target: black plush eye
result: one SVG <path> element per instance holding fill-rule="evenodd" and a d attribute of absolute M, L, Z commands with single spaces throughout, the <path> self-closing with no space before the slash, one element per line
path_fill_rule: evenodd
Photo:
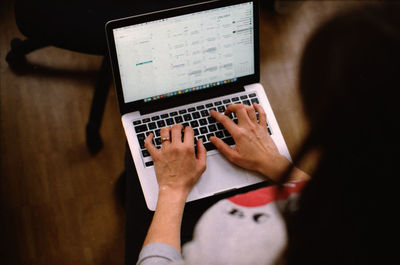
<path fill-rule="evenodd" d="M 244 216 L 244 214 L 241 210 L 234 208 L 228 212 L 230 215 L 240 218 L 243 218 Z"/>
<path fill-rule="evenodd" d="M 269 215 L 264 213 L 258 213 L 253 215 L 253 220 L 257 223 L 264 223 L 269 217 Z"/>

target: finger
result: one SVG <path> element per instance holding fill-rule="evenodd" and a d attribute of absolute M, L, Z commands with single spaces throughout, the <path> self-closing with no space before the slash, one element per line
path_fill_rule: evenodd
<path fill-rule="evenodd" d="M 171 143 L 182 143 L 182 131 L 183 127 L 182 124 L 175 124 L 171 129 Z"/>
<path fill-rule="evenodd" d="M 205 168 L 206 164 L 206 152 L 207 152 L 205 147 L 204 147 L 202 139 L 199 139 L 197 142 L 197 158 L 200 164 L 200 166 Z"/>
<path fill-rule="evenodd" d="M 153 133 L 150 133 L 146 138 L 144 142 L 145 144 L 146 149 L 148 150 L 150 154 L 153 158 L 154 159 L 158 154 L 159 150 L 157 149 L 153 143 L 153 139 L 154 137 Z"/>
<path fill-rule="evenodd" d="M 228 131 L 233 136 L 238 128 L 236 124 L 228 117 L 225 115 L 213 110 L 211 110 L 210 113 L 210 115 L 223 125 Z"/>
<path fill-rule="evenodd" d="M 193 129 L 189 126 L 188 126 L 184 128 L 184 143 L 189 145 L 192 146 L 194 145 L 194 133 Z"/>
<path fill-rule="evenodd" d="M 255 109 L 253 107 L 249 106 L 247 106 L 246 109 L 249 119 L 254 123 L 255 123 L 259 122 L 257 121 L 257 117 L 255 111 Z"/>
<path fill-rule="evenodd" d="M 267 127 L 267 123 L 266 114 L 264 110 L 261 105 L 260 105 L 256 103 L 253 104 L 255 105 L 253 105 L 256 111 L 258 112 L 259 116 L 259 124 L 265 127 L 265 128 Z"/>
<path fill-rule="evenodd" d="M 228 145 L 220 139 L 214 136 L 210 138 L 210 142 L 212 142 L 217 148 L 229 161 L 234 162 L 235 159 L 237 155 L 237 151 L 233 149 Z"/>
<path fill-rule="evenodd" d="M 248 115 L 246 110 L 246 106 L 242 104 L 233 104 L 228 106 L 226 112 L 225 110 L 225 114 L 230 114 L 228 113 L 234 112 L 236 115 L 238 119 L 238 122 L 241 123 L 245 122 L 250 123 L 251 121 Z"/>
<path fill-rule="evenodd" d="M 164 147 L 170 144 L 171 140 L 171 138 L 170 134 L 171 128 L 169 127 L 163 127 L 160 131 L 160 135 L 162 143 L 163 148 Z"/>

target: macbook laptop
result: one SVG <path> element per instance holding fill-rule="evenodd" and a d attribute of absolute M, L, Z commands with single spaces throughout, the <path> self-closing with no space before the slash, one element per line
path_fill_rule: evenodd
<path fill-rule="evenodd" d="M 161 147 L 160 129 L 178 123 L 193 127 L 196 139 L 202 138 L 207 151 L 207 169 L 190 193 L 187 200 L 191 201 L 265 181 L 263 177 L 256 173 L 239 168 L 226 160 L 209 140 L 212 135 L 217 136 L 230 145 L 234 147 L 234 140 L 226 129 L 208 114 L 213 109 L 222 113 L 229 104 L 242 104 L 251 105 L 254 101 L 263 107 L 267 115 L 268 131 L 278 148 L 279 152 L 291 160 L 288 150 L 263 87 L 259 82 L 260 77 L 259 54 L 259 17 L 258 2 L 254 0 L 224 0 L 213 1 L 150 13 L 111 21 L 106 24 L 106 32 L 122 122 L 147 205 L 150 210 L 155 210 L 158 194 L 158 186 L 152 159 L 144 144 L 144 140 L 149 133 L 155 133 L 154 145 Z M 237 122 L 236 116 L 231 113 L 230 118 Z"/>

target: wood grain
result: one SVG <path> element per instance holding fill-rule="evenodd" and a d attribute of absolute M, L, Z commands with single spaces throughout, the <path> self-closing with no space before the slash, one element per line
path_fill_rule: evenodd
<path fill-rule="evenodd" d="M 1 229 L 0 264 L 123 264 L 124 244 L 124 213 L 117 201 L 114 190 L 116 181 L 123 168 L 123 156 L 125 149 L 125 138 L 121 124 L 114 90 L 109 94 L 101 132 L 105 144 L 103 149 L 97 156 L 91 156 L 86 148 L 84 130 L 88 116 L 96 74 L 100 66 L 101 57 L 80 54 L 51 47 L 36 51 L 28 56 L 28 61 L 37 66 L 24 76 L 12 73 L 4 60 L 11 38 L 22 37 L 15 26 L 12 1 L 8 0 L 0 3 L 0 137 L 1 173 L 0 181 Z M 297 90 L 299 58 L 309 34 L 323 21 L 336 12 L 360 4 L 360 2 L 328 1 L 306 1 L 286 15 L 261 14 L 261 81 L 265 88 L 291 153 L 295 153 L 308 129 L 302 113 L 302 107 Z"/>

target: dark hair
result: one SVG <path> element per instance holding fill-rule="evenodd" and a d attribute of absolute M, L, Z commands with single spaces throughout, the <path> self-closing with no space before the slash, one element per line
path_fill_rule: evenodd
<path fill-rule="evenodd" d="M 310 123 L 311 132 L 300 151 L 295 163 L 311 150 L 317 147 L 321 153 L 317 167 L 310 180 L 301 194 L 296 214 L 288 221 L 289 243 L 286 255 L 287 264 L 321 265 L 338 264 L 400 264 L 400 258 L 396 258 L 398 222 L 397 214 L 399 198 L 396 193 L 400 186 L 396 185 L 400 176 L 398 166 L 400 112 L 399 108 L 400 102 L 397 93 L 400 87 L 400 5 L 394 4 L 358 9 L 340 15 L 323 25 L 310 39 L 302 57 L 300 77 L 300 89 L 305 111 Z"/>

